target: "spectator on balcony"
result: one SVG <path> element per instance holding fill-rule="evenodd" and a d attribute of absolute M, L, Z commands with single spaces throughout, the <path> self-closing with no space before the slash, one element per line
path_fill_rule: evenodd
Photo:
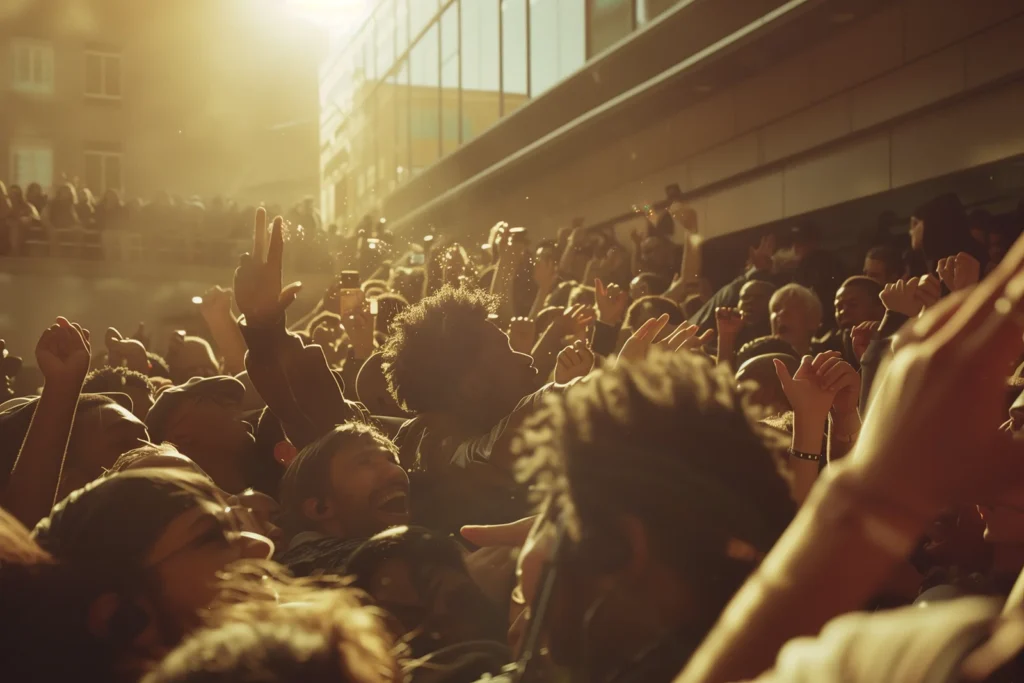
<path fill-rule="evenodd" d="M 37 237 L 42 238 L 43 233 L 40 215 L 34 205 L 28 202 L 24 196 L 20 187 L 13 184 L 9 189 L 9 196 L 11 204 L 11 212 L 8 219 L 8 224 L 10 228 L 10 242 L 14 253 L 19 254 L 23 252 L 23 247 L 30 238 Z"/>
<path fill-rule="evenodd" d="M 101 232 L 122 231 L 129 227 L 129 209 L 122 200 L 117 190 L 108 189 L 99 203 L 95 206 L 95 216 L 96 226 Z"/>
<path fill-rule="evenodd" d="M 79 188 L 77 192 L 76 210 L 79 220 L 83 226 L 89 229 L 95 229 L 96 223 L 96 201 L 92 191 L 88 188 Z"/>
<path fill-rule="evenodd" d="M 78 193 L 72 184 L 68 183 L 58 187 L 54 200 L 48 203 L 44 218 L 48 225 L 55 231 L 61 231 L 77 229 L 82 225 L 78 212 Z"/>
<path fill-rule="evenodd" d="M 41 217 L 49 203 L 49 199 L 42 189 L 39 183 L 31 183 L 26 190 L 26 200 L 35 207 Z"/>

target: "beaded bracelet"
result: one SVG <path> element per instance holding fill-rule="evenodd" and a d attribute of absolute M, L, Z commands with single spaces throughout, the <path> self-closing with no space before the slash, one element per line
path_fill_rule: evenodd
<path fill-rule="evenodd" d="M 820 454 L 812 454 L 799 451 L 789 447 L 788 452 L 789 456 L 799 459 L 808 461 L 812 461 L 816 462 L 820 460 L 821 457 Z"/>

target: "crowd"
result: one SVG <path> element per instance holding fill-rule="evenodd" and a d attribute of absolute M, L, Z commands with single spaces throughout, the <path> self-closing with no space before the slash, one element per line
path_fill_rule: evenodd
<path fill-rule="evenodd" d="M 438 234 L 409 242 L 372 223 L 355 238 L 349 264 L 305 317 L 288 316 L 303 284 L 285 281 L 285 221 L 257 208 L 251 241 L 230 282 L 202 294 L 207 337 L 173 334 L 163 356 L 143 334 L 94 333 L 63 317 L 41 333 L 34 355 L 45 380 L 39 396 L 7 396 L 0 411 L 0 670 L 7 681 L 83 680 L 154 683 L 507 680 L 720 683 L 1024 681 L 1024 444 L 1024 242 L 1020 215 L 968 214 L 952 194 L 914 209 L 908 230 L 875 235 L 855 273 L 824 247 L 813 226 L 753 235 L 743 271 L 715 292 L 702 272 L 702 233 L 695 213 L 677 201 L 641 220 L 628 247 L 608 232 L 577 227 L 535 243 L 525 229 L 496 224 L 484 249 L 468 249 Z M 0 366 L 9 386 L 20 364 L 5 348 Z"/>
<path fill-rule="evenodd" d="M 0 256 L 56 256 L 108 261 L 137 260 L 143 256 L 181 264 L 224 265 L 231 263 L 249 235 L 254 207 L 244 207 L 232 200 L 219 196 L 206 201 L 198 196 L 184 198 L 160 191 L 148 203 L 139 199 L 123 200 L 119 191 L 110 188 L 98 197 L 76 178 L 56 186 L 50 197 L 38 183 L 31 183 L 25 188 L 0 182 Z M 315 255 L 337 230 L 325 232 L 312 198 L 306 198 L 286 211 L 275 205 L 267 207 L 272 214 L 286 217 L 293 258 L 307 267 L 330 266 L 329 261 L 320 262 Z"/>

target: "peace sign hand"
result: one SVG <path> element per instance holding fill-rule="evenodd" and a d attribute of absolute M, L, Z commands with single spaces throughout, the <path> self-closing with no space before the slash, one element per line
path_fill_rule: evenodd
<path fill-rule="evenodd" d="M 256 210 L 254 225 L 253 252 L 242 256 L 234 275 L 234 290 L 236 304 L 250 326 L 271 326 L 283 317 L 288 306 L 294 301 L 302 287 L 301 282 L 293 282 L 282 289 L 283 225 L 283 219 L 279 216 L 274 219 L 270 233 L 268 246 L 266 210 L 262 206 Z"/>

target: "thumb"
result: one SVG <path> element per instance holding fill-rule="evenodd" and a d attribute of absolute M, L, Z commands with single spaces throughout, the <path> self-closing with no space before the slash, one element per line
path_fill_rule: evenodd
<path fill-rule="evenodd" d="M 522 545 L 526 540 L 536 520 L 536 516 L 532 516 L 508 524 L 484 526 L 478 525 L 463 526 L 460 531 L 461 536 L 469 542 L 481 547 L 498 546 L 510 547 Z"/>
<path fill-rule="evenodd" d="M 284 287 L 279 296 L 279 303 L 282 308 L 287 308 L 297 297 L 303 286 L 301 282 L 296 281 Z"/>
<path fill-rule="evenodd" d="M 792 381 L 792 377 L 787 367 L 780 359 L 776 358 L 773 362 L 776 370 L 777 375 L 784 388 L 789 386 Z"/>
<path fill-rule="evenodd" d="M 607 290 L 604 285 L 600 278 L 595 278 L 595 287 L 596 291 L 599 296 L 607 296 Z"/>

